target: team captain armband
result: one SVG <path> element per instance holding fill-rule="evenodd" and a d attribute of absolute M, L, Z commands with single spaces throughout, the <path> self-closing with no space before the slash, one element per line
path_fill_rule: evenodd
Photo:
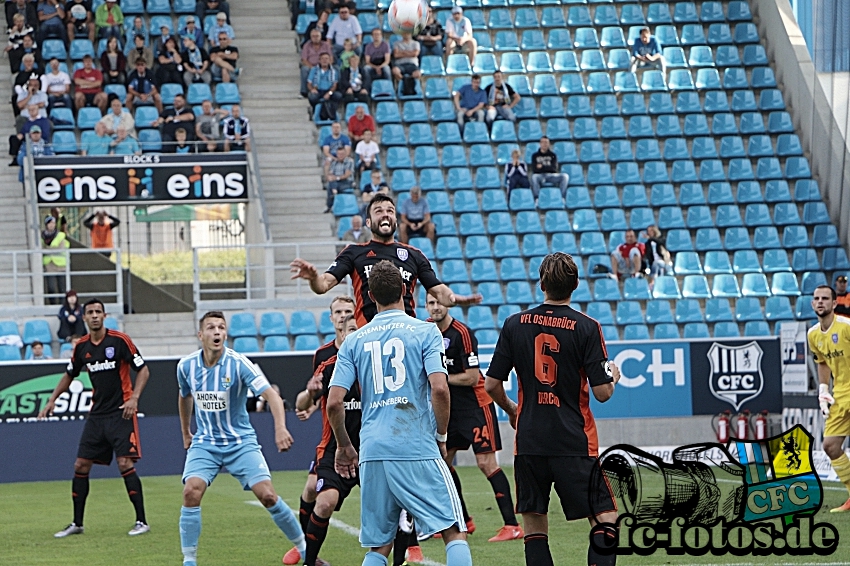
<path fill-rule="evenodd" d="M 251 381 L 250 385 L 252 389 L 256 392 L 260 392 L 269 387 L 270 385 L 267 379 L 264 375 L 259 375 Z"/>

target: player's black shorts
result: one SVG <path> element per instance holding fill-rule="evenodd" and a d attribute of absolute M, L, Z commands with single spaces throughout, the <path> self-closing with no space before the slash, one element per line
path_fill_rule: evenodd
<path fill-rule="evenodd" d="M 339 511 L 344 501 L 351 492 L 354 487 L 359 485 L 359 475 L 348 479 L 342 477 L 335 471 L 334 464 L 335 454 L 330 454 L 330 457 L 326 454 L 324 458 L 317 464 L 316 469 L 317 480 L 316 487 L 317 494 L 330 489 L 335 489 L 339 494 L 339 498 L 335 510 Z"/>
<path fill-rule="evenodd" d="M 489 453 L 501 450 L 502 446 L 494 404 L 491 403 L 478 409 L 452 412 L 449 420 L 447 432 L 448 436 L 446 448 L 451 449 L 465 450 L 472 446 L 474 453 L 479 454 Z"/>
<path fill-rule="evenodd" d="M 141 448 L 139 440 L 137 420 L 135 416 L 131 419 L 124 419 L 120 411 L 112 415 L 91 417 L 86 422 L 80 439 L 77 457 L 79 458 L 91 460 L 98 464 L 110 465 L 114 453 L 116 457 L 126 457 L 138 460 L 141 456 Z"/>
<path fill-rule="evenodd" d="M 603 474 L 598 471 L 598 458 L 583 456 L 568 456 L 552 457 L 532 455 L 516 455 L 514 462 L 514 470 L 517 495 L 516 513 L 528 513 L 547 514 L 551 489 L 553 484 L 561 502 L 567 521 L 589 517 L 616 510 L 616 503 Z"/>
<path fill-rule="evenodd" d="M 308 475 L 316 475 L 316 459 L 312 460 L 311 461 L 308 468 Z"/>

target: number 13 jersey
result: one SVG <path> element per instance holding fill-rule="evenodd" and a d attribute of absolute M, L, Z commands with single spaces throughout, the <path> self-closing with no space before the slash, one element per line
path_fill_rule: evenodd
<path fill-rule="evenodd" d="M 516 370 L 518 381 L 518 408 L 515 453 L 519 455 L 564 456 L 598 456 L 598 443 L 595 422 L 589 406 L 590 387 L 613 382 L 600 326 L 598 322 L 566 305 L 542 305 L 513 315 L 506 320 L 498 341 L 487 373 L 489 377 L 506 381 L 512 368 Z"/>

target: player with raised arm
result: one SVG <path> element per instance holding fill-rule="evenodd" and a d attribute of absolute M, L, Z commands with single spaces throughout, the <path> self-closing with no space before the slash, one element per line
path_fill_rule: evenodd
<path fill-rule="evenodd" d="M 517 512 L 522 514 L 525 531 L 525 559 L 528 566 L 553 566 L 548 540 L 548 507 L 553 482 L 568 521 L 586 517 L 590 522 L 593 545 L 589 547 L 587 561 L 588 565 L 607 566 L 616 564 L 616 555 L 600 555 L 593 546 L 608 547 L 616 537 L 616 504 L 607 483 L 598 481 L 598 441 L 595 422 L 589 406 L 589 389 L 598 401 L 605 402 L 611 397 L 620 374 L 615 364 L 609 362 L 599 322 L 570 307 L 570 298 L 579 283 L 577 266 L 570 255 L 558 251 L 545 257 L 540 267 L 540 286 L 545 299 L 543 304 L 511 316 L 505 322 L 487 372 L 485 388 L 496 403 L 508 414 L 516 432 L 514 473 L 517 491 Z M 504 386 L 512 369 L 517 371 L 520 406 L 507 397 Z"/>
<path fill-rule="evenodd" d="M 373 266 L 370 276 L 370 296 L 379 311 L 371 322 L 348 337 L 339 352 L 327 400 L 327 413 L 338 444 L 334 467 L 343 478 L 361 476 L 361 546 L 369 548 L 362 566 L 385 566 L 397 529 L 400 510 L 407 509 L 415 518 L 420 531 L 425 534 L 441 533 L 446 546 L 447 566 L 470 566 L 472 561 L 459 499 L 444 458 L 450 407 L 450 398 L 442 337 L 435 325 L 405 315 L 403 295 L 405 280 L 392 262 L 382 261 Z M 357 380 L 360 386 L 362 402 L 362 420 L 359 455 L 346 430 L 344 399 Z"/>
<path fill-rule="evenodd" d="M 421 251 L 411 246 L 396 241 L 394 237 L 397 225 L 395 204 L 391 197 L 379 193 L 369 202 L 367 225 L 372 233 L 372 241 L 362 244 L 350 244 L 340 253 L 325 273 L 320 274 L 314 265 L 300 258 L 295 259 L 291 264 L 292 279 L 301 278 L 310 281 L 310 288 L 317 294 L 327 293 L 347 276 L 351 276 L 356 302 L 356 318 L 359 326 L 363 326 L 375 316 L 377 306 L 369 296 L 369 283 L 370 271 L 378 261 L 386 260 L 394 264 L 402 276 L 404 282 L 403 297 L 404 310 L 411 316 L 415 316 L 414 290 L 417 281 L 421 282 L 430 294 L 434 295 L 440 303 L 448 306 L 477 304 L 482 301 L 480 295 L 462 296 L 456 295 L 444 284 L 439 281 L 429 261 Z"/>
<path fill-rule="evenodd" d="M 139 399 L 148 381 L 150 372 L 138 350 L 129 335 L 104 327 L 106 311 L 102 301 L 92 298 L 83 305 L 83 317 L 89 331 L 75 346 L 65 372 L 37 418 L 43 419 L 52 414 L 58 397 L 68 390 L 73 380 L 83 371 L 88 372 L 93 388 L 92 406 L 81 436 L 72 480 L 73 522 L 53 536 L 59 538 L 84 533 L 83 521 L 85 505 L 89 490 L 89 474 L 93 464 L 110 465 L 114 453 L 129 497 L 135 509 L 136 523 L 128 533 L 132 536 L 143 534 L 150 530 L 146 521 L 141 481 L 135 469 L 135 463 L 141 456 L 137 417 Z M 131 382 L 130 368 L 136 371 L 135 385 Z"/>
<path fill-rule="evenodd" d="M 201 530 L 201 499 L 223 465 L 240 482 L 245 490 L 251 490 L 271 515 L 272 519 L 284 534 L 299 550 L 302 556 L 306 553 L 305 538 L 296 516 L 276 493 L 272 485 L 270 472 L 249 419 L 246 403 L 248 390 L 263 398 L 269 406 L 274 419 L 276 448 L 280 451 L 288 450 L 292 444 L 292 438 L 286 427 L 283 401 L 264 376 L 250 360 L 226 347 L 227 327 L 224 315 L 217 311 L 204 313 L 200 320 L 198 336 L 203 348 L 178 361 L 177 378 L 179 388 L 178 407 L 183 440 L 187 453 L 183 476 L 183 504 L 179 521 L 180 537 L 184 566 L 196 566 L 198 541 Z M 193 436 L 189 428 L 193 406 L 196 412 L 197 431 Z"/>
<path fill-rule="evenodd" d="M 502 446 L 494 404 L 484 389 L 484 379 L 479 368 L 478 347 L 477 339 L 467 326 L 453 317 L 433 296 L 428 295 L 426 306 L 431 319 L 441 331 L 445 348 L 449 387 L 451 395 L 451 412 L 448 427 L 447 462 L 452 462 L 458 450 L 465 450 L 472 446 L 478 467 L 490 482 L 505 525 L 488 542 L 495 542 L 521 539 L 524 535 L 514 512 L 511 490 L 507 477 L 497 464 L 496 453 Z M 464 500 L 459 477 L 454 468 L 450 468 L 461 503 L 468 532 L 472 535 L 475 525 L 468 513 Z"/>
<path fill-rule="evenodd" d="M 812 307 L 818 318 L 818 322 L 809 329 L 807 334 L 808 344 L 816 364 L 819 384 L 818 400 L 822 413 L 825 418 L 823 447 L 840 481 L 850 490 L 850 461 L 843 449 L 844 440 L 850 433 L 850 319 L 835 314 L 837 299 L 835 290 L 827 285 L 821 285 L 814 290 L 812 301 Z M 850 512 L 850 498 L 841 506 L 831 509 L 832 513 Z M 830 394 L 830 376 L 833 382 L 832 394 Z"/>

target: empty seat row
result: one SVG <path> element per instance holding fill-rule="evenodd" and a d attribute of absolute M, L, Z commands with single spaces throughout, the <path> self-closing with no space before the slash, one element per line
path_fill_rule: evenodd
<path fill-rule="evenodd" d="M 253 337 L 287 336 L 314 335 L 319 333 L 324 335 L 333 333 L 334 329 L 329 317 L 329 312 L 323 310 L 318 324 L 313 313 L 309 311 L 295 311 L 290 315 L 288 325 L 283 313 L 275 311 L 263 313 L 260 317 L 260 323 L 258 328 L 254 315 L 250 313 L 235 313 L 231 317 L 227 334 L 232 338 Z"/>

